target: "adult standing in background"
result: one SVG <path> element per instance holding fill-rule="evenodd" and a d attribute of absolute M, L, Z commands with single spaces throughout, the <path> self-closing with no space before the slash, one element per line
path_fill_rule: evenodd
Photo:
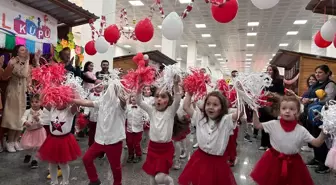
<path fill-rule="evenodd" d="M 31 79 L 29 61 L 29 55 L 28 51 L 26 47 L 22 45 L 16 45 L 13 52 L 13 57 L 9 62 L 2 76 L 2 80 L 9 80 L 8 85 L 6 91 L 6 98 L 2 123 L 2 127 L 8 129 L 8 133 L 7 152 L 14 152 L 23 150 L 19 143 L 19 139 L 22 131 L 23 130 L 23 126 L 21 122 L 21 118 L 26 110 L 26 93 L 29 88 L 31 84 Z"/>
<path fill-rule="evenodd" d="M 101 63 L 101 71 L 96 72 L 96 78 L 100 80 L 102 80 L 108 76 L 110 75 L 109 68 L 109 61 L 105 60 L 104 59 Z"/>

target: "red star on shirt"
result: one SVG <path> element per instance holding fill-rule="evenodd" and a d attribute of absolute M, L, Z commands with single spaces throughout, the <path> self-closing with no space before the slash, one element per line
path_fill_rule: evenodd
<path fill-rule="evenodd" d="M 65 123 L 66 122 L 59 122 L 59 118 L 57 117 L 56 116 L 56 120 L 51 122 L 52 126 L 52 132 L 56 130 L 57 130 L 62 133 L 63 132 L 62 127 Z"/>

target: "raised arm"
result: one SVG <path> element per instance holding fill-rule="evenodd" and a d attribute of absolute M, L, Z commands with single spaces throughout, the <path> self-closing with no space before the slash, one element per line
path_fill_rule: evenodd
<path fill-rule="evenodd" d="M 259 116 L 258 118 L 257 113 L 255 110 L 253 113 L 253 122 L 254 128 L 259 129 L 263 129 L 263 127 L 259 120 Z"/>
<path fill-rule="evenodd" d="M 186 93 L 186 95 L 184 99 L 183 106 L 183 110 L 191 117 L 193 116 L 194 110 L 191 106 L 191 95 L 188 93 Z"/>
<path fill-rule="evenodd" d="M 139 106 L 141 108 L 149 114 L 152 110 L 153 108 L 151 106 L 144 102 L 142 96 L 141 91 L 139 91 L 138 93 L 137 91 L 136 98 L 136 102 Z"/>
<path fill-rule="evenodd" d="M 88 107 L 94 107 L 94 105 L 93 101 L 89 100 L 77 99 L 73 99 L 72 102 L 73 103 L 79 106 Z"/>

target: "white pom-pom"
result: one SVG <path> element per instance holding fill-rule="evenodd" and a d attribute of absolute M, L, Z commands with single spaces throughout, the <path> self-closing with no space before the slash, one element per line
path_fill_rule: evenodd
<path fill-rule="evenodd" d="M 146 53 L 143 58 L 145 61 L 149 60 L 149 57 Z"/>
<path fill-rule="evenodd" d="M 67 73 L 65 82 L 62 84 L 70 86 L 82 99 L 84 99 L 88 96 L 89 92 L 85 90 L 84 89 L 82 85 L 82 81 L 84 81 L 79 77 L 75 77 L 73 73 Z"/>
<path fill-rule="evenodd" d="M 336 101 L 334 100 L 330 100 L 322 109 L 320 115 L 323 122 L 323 125 L 320 126 L 324 133 L 329 134 L 333 137 L 336 137 L 336 121 L 335 117 L 336 113 Z"/>
<path fill-rule="evenodd" d="M 162 90 L 167 91 L 171 93 L 173 92 L 173 90 L 174 80 L 175 76 L 182 76 L 182 71 L 178 66 L 174 64 L 175 65 L 170 65 L 166 66 L 165 64 L 164 70 L 162 72 L 161 76 L 155 81 L 155 85 Z"/>
<path fill-rule="evenodd" d="M 260 107 L 259 102 L 259 100 L 262 95 L 262 93 L 266 87 L 270 87 L 272 84 L 272 79 L 268 74 L 262 73 L 253 74 L 240 73 L 237 77 L 233 79 L 232 83 L 233 87 L 237 93 L 237 97 L 236 104 L 239 109 L 237 110 L 244 110 L 243 108 L 246 103 L 251 109 L 256 110 Z"/>

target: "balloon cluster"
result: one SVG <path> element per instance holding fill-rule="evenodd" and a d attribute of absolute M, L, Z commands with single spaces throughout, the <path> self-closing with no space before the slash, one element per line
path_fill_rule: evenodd
<path fill-rule="evenodd" d="M 318 31 L 314 38 L 314 41 L 317 46 L 321 48 L 325 48 L 331 45 L 332 41 L 334 43 L 334 47 L 336 47 L 336 19 L 333 18 L 324 23 L 324 25 L 322 26 L 320 31 Z"/>

